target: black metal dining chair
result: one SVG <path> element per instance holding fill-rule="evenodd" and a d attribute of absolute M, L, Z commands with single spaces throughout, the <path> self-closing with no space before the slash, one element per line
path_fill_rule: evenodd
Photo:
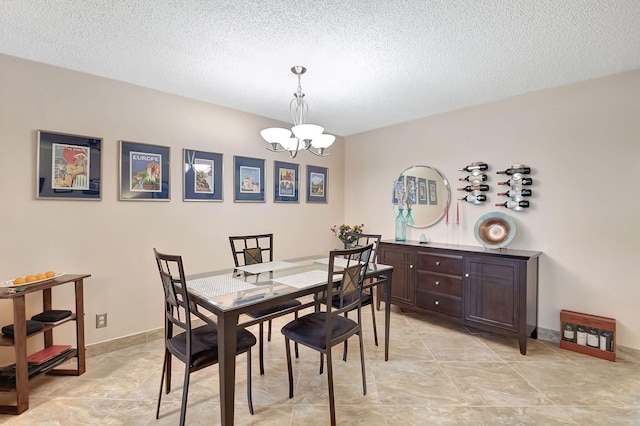
<path fill-rule="evenodd" d="M 180 416 L 180 426 L 184 425 L 185 421 L 190 374 L 194 372 L 218 363 L 218 332 L 217 325 L 195 307 L 190 300 L 181 256 L 159 253 L 154 247 L 154 252 L 164 291 L 165 299 L 164 303 L 165 307 L 165 350 L 160 388 L 155 419 L 159 418 L 162 393 L 164 383 L 167 395 L 171 389 L 171 370 L 172 358 L 175 357 L 185 364 L 185 369 Z M 251 390 L 251 347 L 257 343 L 254 334 L 242 329 L 237 331 L 236 346 L 236 355 L 247 353 L 247 395 L 249 411 L 253 416 L 253 410 Z M 192 325 L 192 314 L 203 320 L 207 324 L 194 328 Z"/>
<path fill-rule="evenodd" d="M 381 234 L 369 234 L 350 232 L 344 233 L 344 248 L 346 249 L 358 247 L 364 247 L 373 243 L 373 247 L 371 251 L 370 262 L 375 263 L 377 260 L 377 253 L 381 238 Z M 376 321 L 373 287 L 371 287 L 367 290 L 363 290 L 360 297 L 361 299 L 361 306 L 371 305 L 373 332 L 375 345 L 378 346 L 378 339 Z M 343 358 L 346 362 L 348 349 L 348 344 L 345 340 Z M 338 306 L 340 301 L 336 296 L 332 301 L 334 307 Z M 345 312 L 344 316 L 348 316 L 348 312 Z"/>
<path fill-rule="evenodd" d="M 347 341 L 351 337 L 357 334 L 359 338 L 363 389 L 362 393 L 366 395 L 366 384 L 364 352 L 361 323 L 361 296 L 363 284 L 373 245 L 342 250 L 334 250 L 330 251 L 327 284 L 325 294 L 326 300 L 338 300 L 337 307 L 332 303 L 325 304 L 326 308 L 325 312 L 318 311 L 305 315 L 286 324 L 282 329 L 285 339 L 289 384 L 289 398 L 293 398 L 293 380 L 292 363 L 290 351 L 290 340 L 320 352 L 320 373 L 323 373 L 323 361 L 326 356 L 327 363 L 327 374 L 331 425 L 336 425 L 334 389 L 333 380 L 332 347 Z M 357 317 L 355 321 L 342 314 L 353 310 L 357 310 Z"/>
<path fill-rule="evenodd" d="M 273 234 L 263 234 L 240 236 L 230 236 L 229 240 L 236 268 L 242 266 L 261 263 L 265 261 L 273 261 Z M 301 305 L 301 302 L 297 300 L 290 300 L 271 307 L 248 312 L 245 314 L 254 319 L 259 318 Z M 259 322 L 259 362 L 260 374 L 264 375 L 264 322 Z M 272 320 L 268 319 L 267 341 L 271 341 L 272 327 Z M 296 354 L 296 359 L 298 356 L 298 348 L 297 344 L 295 348 Z M 297 318 L 298 314 L 296 310 L 293 315 Z"/>

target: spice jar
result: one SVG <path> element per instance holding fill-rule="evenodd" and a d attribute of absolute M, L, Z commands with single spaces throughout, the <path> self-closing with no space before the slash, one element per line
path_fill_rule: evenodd
<path fill-rule="evenodd" d="M 595 348 L 599 348 L 599 332 L 596 328 L 590 327 L 587 332 L 587 346 L 593 347 Z"/>
<path fill-rule="evenodd" d="M 600 333 L 600 349 L 606 351 L 613 352 L 613 332 L 608 330 L 602 330 Z"/>
<path fill-rule="evenodd" d="M 564 322 L 563 325 L 563 330 L 562 339 L 569 342 L 575 343 L 576 342 L 575 329 L 575 325 L 569 322 Z"/>
<path fill-rule="evenodd" d="M 578 325 L 576 331 L 576 343 L 579 345 L 586 346 L 587 344 L 587 329 L 586 327 L 582 325 Z"/>

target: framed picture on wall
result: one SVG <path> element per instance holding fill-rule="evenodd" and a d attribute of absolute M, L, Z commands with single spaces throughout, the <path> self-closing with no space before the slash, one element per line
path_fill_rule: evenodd
<path fill-rule="evenodd" d="M 238 156 L 234 156 L 234 202 L 265 202 L 265 160 Z"/>
<path fill-rule="evenodd" d="M 183 201 L 223 201 L 223 169 L 222 164 L 223 154 L 184 149 L 183 154 L 184 165 L 183 196 Z"/>
<path fill-rule="evenodd" d="M 403 204 L 404 202 L 403 198 L 404 190 L 404 175 L 401 175 L 395 182 L 394 184 L 392 198 L 392 205 L 396 205 Z"/>
<path fill-rule="evenodd" d="M 120 200 L 161 201 L 170 201 L 169 163 L 170 159 L 170 148 L 163 146 L 124 141 L 120 141 Z"/>
<path fill-rule="evenodd" d="M 299 202 L 299 165 L 291 163 L 276 161 L 274 161 L 274 202 L 297 203 Z"/>
<path fill-rule="evenodd" d="M 435 180 L 428 180 L 428 184 L 429 204 L 432 205 L 436 205 L 438 204 L 437 193 L 437 184 Z"/>
<path fill-rule="evenodd" d="M 60 133 L 37 130 L 36 199 L 64 199 L 101 200 L 101 138 Z"/>
<path fill-rule="evenodd" d="M 328 169 L 326 168 L 309 165 L 307 165 L 307 203 L 327 203 L 328 177 Z"/>
<path fill-rule="evenodd" d="M 428 204 L 428 195 L 427 182 L 425 178 L 418 178 L 418 204 Z"/>

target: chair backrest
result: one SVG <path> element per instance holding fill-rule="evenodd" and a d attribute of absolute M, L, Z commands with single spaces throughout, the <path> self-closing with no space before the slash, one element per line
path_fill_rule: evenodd
<path fill-rule="evenodd" d="M 330 330 L 331 318 L 354 309 L 358 309 L 358 317 L 360 316 L 359 309 L 360 309 L 362 289 L 365 276 L 373 247 L 373 243 L 366 246 L 340 250 L 334 250 L 330 251 L 329 261 L 327 295 L 327 300 L 339 300 L 338 306 L 332 306 L 332 302 L 327 304 L 327 323 Z"/>
<path fill-rule="evenodd" d="M 154 252 L 164 291 L 165 297 L 165 343 L 170 351 L 181 360 L 185 355 L 187 360 L 191 358 L 191 308 L 186 283 L 182 259 L 180 255 L 172 255 L 160 253 L 154 248 Z M 187 353 L 183 354 L 179 351 L 175 350 L 171 344 L 169 339 L 182 332 L 186 332 L 186 349 Z M 180 330 L 174 330 L 175 327 Z"/>
<path fill-rule="evenodd" d="M 229 240 L 234 261 L 236 267 L 252 264 L 261 263 L 267 261 L 273 261 L 273 234 L 261 234 L 259 235 L 235 236 L 230 236 Z"/>
<path fill-rule="evenodd" d="M 371 252 L 370 262 L 376 263 L 377 259 L 377 253 L 381 238 L 381 234 L 368 234 L 352 232 L 348 232 L 344 234 L 344 248 L 346 249 L 358 247 L 363 247 L 373 243 L 373 248 Z"/>

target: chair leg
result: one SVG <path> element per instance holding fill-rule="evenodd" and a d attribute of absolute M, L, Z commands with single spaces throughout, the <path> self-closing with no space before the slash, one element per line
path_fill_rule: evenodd
<path fill-rule="evenodd" d="M 324 364 L 324 357 L 322 352 L 320 352 L 320 362 L 319 373 L 320 375 L 323 374 Z"/>
<path fill-rule="evenodd" d="M 293 381 L 292 364 L 290 350 L 290 343 L 289 339 L 285 336 L 285 344 L 287 363 L 288 370 L 289 388 L 289 399 L 293 398 Z"/>
<path fill-rule="evenodd" d="M 165 375 L 167 368 L 167 357 L 171 355 L 170 354 L 165 348 L 165 353 L 163 361 L 162 372 L 160 387 L 158 401 L 156 413 L 156 419 L 159 419 L 159 414 L 161 402 L 161 398 L 162 394 L 164 381 L 165 379 Z"/>
<path fill-rule="evenodd" d="M 298 343 L 296 342 L 294 342 L 294 344 L 295 358 L 298 359 L 299 357 Z M 295 311 L 294 314 L 294 319 L 298 319 L 298 311 Z"/>
<path fill-rule="evenodd" d="M 185 365 L 185 373 L 183 389 L 182 402 L 181 410 L 180 415 L 180 426 L 184 426 L 185 422 L 187 404 L 188 396 L 188 392 L 190 373 L 188 365 Z"/>
<path fill-rule="evenodd" d="M 250 414 L 253 416 L 254 412 L 252 400 L 252 389 L 251 366 L 251 351 L 250 347 L 247 351 L 247 394 L 248 406 Z"/>
<path fill-rule="evenodd" d="M 272 327 L 272 319 L 268 320 L 268 334 L 267 341 L 269 342 L 271 341 Z"/>
<path fill-rule="evenodd" d="M 361 368 L 362 372 L 363 390 L 363 395 L 367 395 L 366 382 L 365 366 L 364 351 L 364 345 L 363 341 L 362 330 L 358 332 L 360 347 Z"/>
<path fill-rule="evenodd" d="M 335 402 L 334 393 L 333 378 L 332 365 L 331 352 L 331 348 L 329 347 L 326 354 L 327 360 L 327 369 L 328 391 L 329 397 L 330 411 L 331 425 L 334 426 L 336 425 Z"/>
<path fill-rule="evenodd" d="M 344 341 L 343 357 L 343 361 L 345 362 L 347 361 L 348 345 L 348 339 Z M 344 314 L 345 318 L 348 318 L 348 312 L 345 312 Z"/>
<path fill-rule="evenodd" d="M 259 322 L 259 363 L 260 375 L 264 375 L 264 364 L 263 351 L 264 345 L 263 330 L 264 332 L 263 322 Z"/>
<path fill-rule="evenodd" d="M 374 304 L 372 299 L 371 307 L 372 317 L 373 329 L 375 345 L 378 346 L 378 339 L 376 321 L 375 309 Z M 373 293 L 372 296 L 373 298 Z"/>
<path fill-rule="evenodd" d="M 168 356 L 167 360 L 166 373 L 166 394 L 170 394 L 169 393 L 171 389 L 171 380 L 172 372 L 171 374 L 172 368 L 172 358 L 171 354 L 167 351 Z"/>

